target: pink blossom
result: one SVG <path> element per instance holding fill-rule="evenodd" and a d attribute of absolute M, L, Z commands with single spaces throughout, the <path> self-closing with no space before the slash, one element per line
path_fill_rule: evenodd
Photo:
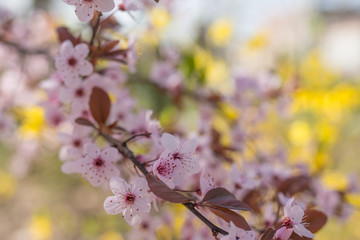
<path fill-rule="evenodd" d="M 74 5 L 77 7 L 76 8 L 75 12 L 81 22 L 87 22 L 90 21 L 93 17 L 95 9 L 96 10 L 102 12 L 108 12 L 112 10 L 115 6 L 114 1 L 112 0 L 62 0 L 66 3 L 70 5 Z"/>
<path fill-rule="evenodd" d="M 115 176 L 119 176 L 120 172 L 118 168 L 115 165 L 115 161 L 119 160 L 120 156 L 116 148 L 110 147 L 100 150 L 95 144 L 91 143 L 86 143 L 84 146 L 84 155 L 79 159 L 75 161 L 67 162 L 62 166 L 62 171 L 67 174 L 72 173 L 80 173 L 94 186 L 99 186 L 106 181 Z"/>
<path fill-rule="evenodd" d="M 275 239 L 286 240 L 290 237 L 293 231 L 298 235 L 301 237 L 304 236 L 310 238 L 314 238 L 314 234 L 312 233 L 307 229 L 305 227 L 306 224 L 303 222 L 304 214 L 304 210 L 298 205 L 293 203 L 294 199 L 295 198 L 290 198 L 286 203 L 285 207 L 284 208 L 284 214 L 285 218 L 283 220 L 282 227 L 278 229 L 275 235 Z"/>
<path fill-rule="evenodd" d="M 240 228 L 236 227 L 233 223 L 234 222 L 230 222 L 230 229 L 229 234 L 224 236 L 219 239 L 222 240 L 232 240 L 236 239 L 243 240 L 255 240 L 256 234 L 252 231 L 246 231 Z"/>
<path fill-rule="evenodd" d="M 124 11 L 135 11 L 140 9 L 140 8 L 138 4 L 132 0 L 120 0 L 119 6 L 119 10 Z"/>
<path fill-rule="evenodd" d="M 165 151 L 161 154 L 158 160 L 154 163 L 153 167 L 153 171 L 156 176 L 161 180 L 165 182 L 168 186 L 172 188 L 176 185 L 180 184 L 184 179 L 187 175 L 191 175 L 196 173 L 200 171 L 200 167 L 198 161 L 193 158 L 194 152 L 197 146 L 197 140 L 193 138 L 180 145 L 174 136 L 167 133 L 164 133 L 161 138 L 161 144 L 165 147 Z"/>
<path fill-rule="evenodd" d="M 129 185 L 124 179 L 117 177 L 113 177 L 110 181 L 110 187 L 112 191 L 115 195 L 107 198 L 104 203 L 104 208 L 107 213 L 113 215 L 120 214 L 120 212 L 129 225 L 136 225 L 140 223 L 142 219 L 142 214 L 150 212 L 151 206 L 149 198 L 146 196 L 148 193 L 148 186 L 147 181 L 143 178 L 135 178 Z"/>
<path fill-rule="evenodd" d="M 91 130 L 90 128 L 82 126 L 75 126 L 72 132 L 72 134 L 69 134 L 61 132 L 58 133 L 57 136 L 59 140 L 63 145 L 59 153 L 59 158 L 63 161 L 65 161 L 77 159 L 82 157 L 83 147 L 85 144 L 91 142 L 90 134 Z"/>
<path fill-rule="evenodd" d="M 55 57 L 55 65 L 58 71 L 62 72 L 63 74 L 64 81 L 66 85 L 71 85 L 71 81 L 75 81 L 78 79 L 79 75 L 86 76 L 90 75 L 93 70 L 92 64 L 88 61 L 86 59 L 89 53 L 89 47 L 84 43 L 79 44 L 74 47 L 71 41 L 67 40 L 62 43 L 60 50 L 60 54 Z"/>

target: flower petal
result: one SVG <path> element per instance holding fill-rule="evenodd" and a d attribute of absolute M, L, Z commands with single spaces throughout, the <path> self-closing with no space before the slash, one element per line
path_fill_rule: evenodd
<path fill-rule="evenodd" d="M 119 201 L 118 197 L 114 196 L 110 196 L 109 198 L 108 196 L 104 202 L 104 208 L 107 213 L 111 215 L 113 215 L 120 214 L 123 210 L 123 206 L 121 201 Z"/>
<path fill-rule="evenodd" d="M 300 236 L 304 236 L 309 238 L 313 238 L 315 237 L 313 233 L 312 233 L 301 224 L 298 224 L 294 226 L 294 232 Z"/>
<path fill-rule="evenodd" d="M 141 220 L 141 217 L 139 215 L 135 215 L 133 211 L 131 210 L 133 209 L 125 209 L 123 213 L 123 215 L 128 224 L 132 225 L 133 226 L 140 224 Z"/>
<path fill-rule="evenodd" d="M 78 5 L 77 4 L 76 10 L 76 14 L 81 22 L 86 22 L 90 21 L 93 17 L 94 12 L 94 8 L 92 6 L 92 2 L 91 4 L 83 3 Z"/>
<path fill-rule="evenodd" d="M 127 190 L 129 187 L 125 180 L 119 177 L 112 177 L 110 180 L 110 186 L 111 190 L 115 195 L 119 195 L 126 194 Z"/>
<path fill-rule="evenodd" d="M 112 10 L 113 8 L 114 10 L 115 4 L 113 0 L 93 0 L 94 4 L 96 5 L 95 9 L 102 12 L 108 12 Z"/>
<path fill-rule="evenodd" d="M 105 161 L 110 163 L 113 164 L 115 163 L 115 161 L 120 159 L 120 155 L 118 154 L 118 150 L 116 148 L 112 147 L 109 147 L 102 150 L 100 156 L 101 154 L 101 158 L 105 160 Z"/>
<path fill-rule="evenodd" d="M 170 152 L 174 152 L 178 146 L 178 143 L 176 139 L 173 135 L 166 133 L 164 133 L 161 138 L 161 142 L 163 146 L 164 146 L 166 150 Z"/>
<path fill-rule="evenodd" d="M 178 152 L 185 153 L 194 153 L 196 148 L 198 144 L 197 139 L 193 138 L 194 139 L 191 139 L 187 141 L 180 147 L 180 151 Z"/>
<path fill-rule="evenodd" d="M 300 206 L 296 205 L 295 204 L 292 208 L 291 206 L 291 212 L 290 217 L 293 223 L 297 224 L 301 223 L 304 216 L 304 212 L 302 208 Z"/>
<path fill-rule="evenodd" d="M 290 217 L 291 214 L 291 210 L 292 204 L 294 200 L 294 198 L 290 198 L 286 203 L 286 204 L 284 208 L 284 213 L 285 217 Z"/>
<path fill-rule="evenodd" d="M 86 143 L 84 146 L 84 152 L 85 156 L 89 157 L 90 158 L 96 158 L 100 156 L 100 150 L 95 144 L 91 143 Z"/>

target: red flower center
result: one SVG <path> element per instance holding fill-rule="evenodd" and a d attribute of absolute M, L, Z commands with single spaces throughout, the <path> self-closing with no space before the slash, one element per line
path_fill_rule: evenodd
<path fill-rule="evenodd" d="M 126 194 L 125 199 L 126 203 L 131 204 L 133 204 L 136 198 L 137 197 L 133 194 L 131 193 L 127 193 L 129 194 Z"/>
<path fill-rule="evenodd" d="M 94 165 L 98 167 L 105 165 L 104 164 L 103 158 L 102 160 L 99 156 L 99 158 L 94 159 Z"/>
<path fill-rule="evenodd" d="M 83 88 L 80 88 L 75 91 L 75 95 L 78 97 L 81 97 L 85 95 L 85 92 Z"/>
<path fill-rule="evenodd" d="M 73 57 L 72 56 L 69 60 L 68 58 L 68 62 L 69 66 L 70 66 L 74 67 L 77 63 L 77 60 Z"/>
<path fill-rule="evenodd" d="M 286 227 L 286 229 L 293 228 L 293 222 L 287 217 L 285 218 L 284 219 L 282 223 L 282 225 Z"/>

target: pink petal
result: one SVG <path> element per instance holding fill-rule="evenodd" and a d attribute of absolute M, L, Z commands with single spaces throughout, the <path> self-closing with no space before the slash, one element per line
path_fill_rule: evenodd
<path fill-rule="evenodd" d="M 60 50 L 61 57 L 66 58 L 68 56 L 73 54 L 73 45 L 71 41 L 69 40 L 64 41 L 61 45 Z"/>
<path fill-rule="evenodd" d="M 291 220 L 296 224 L 301 223 L 302 220 L 304 216 L 304 212 L 302 208 L 300 206 L 296 205 L 291 208 L 291 212 L 290 217 L 291 215 Z"/>
<path fill-rule="evenodd" d="M 198 140 L 194 138 L 192 139 L 191 139 L 185 142 L 181 147 L 179 152 L 184 153 L 194 153 L 197 146 L 198 145 L 197 141 Z"/>
<path fill-rule="evenodd" d="M 77 5 L 76 10 L 76 14 L 81 22 L 86 22 L 90 21 L 93 17 L 94 11 L 95 10 L 93 6 L 92 8 L 92 3 L 83 3 L 79 5 Z"/>
<path fill-rule="evenodd" d="M 95 144 L 91 143 L 86 143 L 84 146 L 84 153 L 87 157 L 92 158 L 96 158 L 100 156 L 100 150 Z"/>
<path fill-rule="evenodd" d="M 294 226 L 294 232 L 300 236 L 304 236 L 309 238 L 313 238 L 315 237 L 313 233 L 312 233 L 301 224 L 298 224 Z"/>
<path fill-rule="evenodd" d="M 130 185 L 131 187 L 131 192 L 141 194 L 139 195 L 145 196 L 143 195 L 147 194 L 148 189 L 149 189 L 147 181 L 143 178 L 137 178 L 133 180 Z"/>
<path fill-rule="evenodd" d="M 112 177 L 110 180 L 110 187 L 112 192 L 116 195 L 126 194 L 129 187 L 125 180 L 121 178 L 117 177 Z"/>
<path fill-rule="evenodd" d="M 294 200 L 294 198 L 290 198 L 286 203 L 286 204 L 284 208 L 284 216 L 286 217 L 290 217 L 291 213 L 291 207 Z"/>
<path fill-rule="evenodd" d="M 77 173 L 81 173 L 82 171 L 84 160 L 82 157 L 81 159 L 75 160 L 77 161 L 72 161 L 64 163 L 61 168 L 64 173 L 68 174 Z"/>
<path fill-rule="evenodd" d="M 118 154 L 118 150 L 116 148 L 112 147 L 109 147 L 102 150 L 100 155 L 105 161 L 110 163 L 113 164 L 115 163 L 115 161 L 120 159 L 120 155 Z"/>
<path fill-rule="evenodd" d="M 190 156 L 186 156 L 181 159 L 181 171 L 187 175 L 191 175 L 199 172 L 200 170 L 200 166 L 197 160 L 193 158 Z"/>
<path fill-rule="evenodd" d="M 119 214 L 123 211 L 123 207 L 122 203 L 118 198 L 117 196 L 110 196 L 109 198 L 108 196 L 104 202 L 104 208 L 107 213 L 111 215 L 114 215 Z"/>
<path fill-rule="evenodd" d="M 83 43 L 76 45 L 74 49 L 74 57 L 75 55 L 76 59 L 81 60 L 85 59 L 88 56 L 89 52 L 89 48 L 87 44 Z"/>
<path fill-rule="evenodd" d="M 163 146 L 164 146 L 166 150 L 170 152 L 174 152 L 178 146 L 178 143 L 176 139 L 173 135 L 166 133 L 164 133 L 161 138 L 161 142 Z"/>
<path fill-rule="evenodd" d="M 79 0 L 63 0 L 64 2 L 70 5 L 75 5 L 79 3 Z"/>
<path fill-rule="evenodd" d="M 79 63 L 79 73 L 84 76 L 87 76 L 91 74 L 93 70 L 93 66 L 90 62 L 86 61 L 83 61 L 83 63 L 82 61 L 80 65 Z"/>
<path fill-rule="evenodd" d="M 113 0 L 93 0 L 94 4 L 98 6 L 94 8 L 97 10 L 103 12 L 108 12 L 112 10 L 113 8 L 114 10 L 115 5 Z"/>
<path fill-rule="evenodd" d="M 150 212 L 151 208 L 150 200 L 142 196 L 137 195 L 137 198 L 133 206 L 132 207 L 133 211 L 139 213 L 139 212 L 146 213 Z"/>
<path fill-rule="evenodd" d="M 124 218 L 127 222 L 129 224 L 132 226 L 134 226 L 140 224 L 141 220 L 140 216 L 139 215 L 135 215 L 134 213 L 135 212 L 131 210 L 133 209 L 125 209 L 123 213 Z"/>

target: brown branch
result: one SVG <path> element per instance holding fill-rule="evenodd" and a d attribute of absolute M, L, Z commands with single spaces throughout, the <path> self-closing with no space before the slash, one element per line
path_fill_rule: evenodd
<path fill-rule="evenodd" d="M 98 15 L 95 25 L 94 24 L 93 29 L 92 36 L 90 42 L 90 46 L 93 46 L 95 38 L 97 34 L 98 30 L 100 26 L 100 19 L 102 15 L 101 11 L 100 13 L 99 11 Z"/>
<path fill-rule="evenodd" d="M 144 166 L 138 160 L 134 155 L 132 151 L 127 147 L 126 142 L 122 142 L 111 137 L 111 136 L 101 132 L 98 133 L 118 149 L 118 151 L 131 160 L 134 165 L 142 172 L 145 177 L 149 174 L 150 174 Z M 218 227 L 211 222 L 194 207 L 196 207 L 196 203 L 183 203 L 183 205 L 211 229 L 213 235 L 215 236 L 219 233 L 223 235 L 228 235 L 228 232 Z"/>

